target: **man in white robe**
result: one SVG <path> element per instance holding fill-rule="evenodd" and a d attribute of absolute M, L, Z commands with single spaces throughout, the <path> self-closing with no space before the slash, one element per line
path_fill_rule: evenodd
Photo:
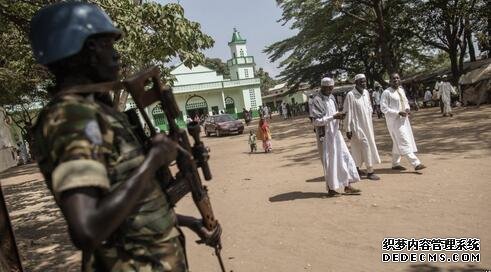
<path fill-rule="evenodd" d="M 428 107 L 428 106 L 432 100 L 432 94 L 429 87 L 426 87 L 426 91 L 424 95 L 424 104 L 423 102 L 424 107 Z"/>
<path fill-rule="evenodd" d="M 283 117 L 285 119 L 289 118 L 288 117 L 288 110 L 285 102 L 281 102 L 283 103 L 281 104 Z"/>
<path fill-rule="evenodd" d="M 369 91 L 366 88 L 367 84 L 365 74 L 359 74 L 355 76 L 355 88 L 349 92 L 348 92 L 344 101 L 343 112 L 346 114 L 345 125 L 346 134 L 347 138 L 351 140 L 351 153 L 356 165 L 358 172 L 360 176 L 366 174 L 368 179 L 373 180 L 377 180 L 381 179 L 374 173 L 373 165 L 381 162 L 375 140 L 372 118 L 373 110 L 371 104 Z M 364 163 L 367 168 L 367 172 L 363 173 L 360 169 Z"/>
<path fill-rule="evenodd" d="M 438 89 L 439 95 L 443 104 L 443 116 L 445 117 L 449 116 L 451 117 L 453 116 L 451 106 L 451 96 L 454 91 L 454 88 L 448 80 L 446 75 L 445 75 L 441 78 L 443 78 L 443 82 L 442 83 L 438 85 Z"/>
<path fill-rule="evenodd" d="M 439 91 L 440 86 L 443 82 L 442 83 L 442 78 L 438 77 L 436 82 L 435 83 L 434 89 L 434 93 L 436 93 L 436 100 L 441 110 L 441 113 L 443 113 L 443 103 L 441 99 L 441 93 Z"/>
<path fill-rule="evenodd" d="M 310 94 L 308 100 L 308 106 L 309 114 L 309 118 L 312 123 L 313 120 L 312 110 L 313 98 L 314 98 L 314 94 Z"/>
<path fill-rule="evenodd" d="M 313 123 L 316 127 L 317 145 L 320 150 L 325 179 L 327 184 L 328 196 L 336 196 L 340 194 L 335 191 L 343 185 L 345 194 L 359 194 L 360 190 L 352 187 L 351 183 L 356 182 L 360 180 L 355 164 L 350 154 L 339 128 L 339 120 L 344 119 L 344 113 L 338 112 L 334 96 L 331 94 L 334 87 L 334 81 L 330 78 L 323 78 L 321 81 L 321 92 L 313 98 L 312 107 Z"/>
<path fill-rule="evenodd" d="M 380 84 L 376 82 L 374 88 L 372 95 L 372 100 L 375 113 L 376 111 L 377 117 L 378 119 L 382 118 L 382 114 L 380 108 L 380 102 L 381 92 L 382 88 Z"/>
<path fill-rule="evenodd" d="M 406 96 L 401 86 L 400 77 L 396 72 L 390 76 L 390 87 L 383 92 L 381 98 L 381 111 L 385 114 L 388 130 L 393 142 L 392 155 L 392 170 L 406 170 L 406 168 L 400 165 L 401 156 L 405 156 L 416 170 L 420 170 L 426 168 L 420 161 L 414 153 L 417 152 L 417 148 L 414 139 L 411 126 L 409 121 L 410 107 Z"/>

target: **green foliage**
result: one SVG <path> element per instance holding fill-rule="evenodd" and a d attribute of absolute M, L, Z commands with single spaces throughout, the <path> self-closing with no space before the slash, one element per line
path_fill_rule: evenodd
<path fill-rule="evenodd" d="M 201 32 L 199 23 L 190 21 L 184 17 L 184 10 L 180 5 L 174 3 L 163 5 L 153 2 L 146 2 L 141 5 L 135 5 L 133 0 L 91 0 L 91 2 L 98 4 L 108 13 L 118 27 L 126 34 L 118 45 L 118 49 L 122 55 L 123 65 L 132 72 L 151 65 L 159 65 L 165 76 L 169 76 L 170 69 L 163 65 L 170 62 L 172 58 L 177 57 L 188 67 L 205 62 L 205 56 L 200 50 L 212 47 L 214 42 L 211 37 Z"/>
<path fill-rule="evenodd" d="M 278 81 L 270 77 L 268 72 L 265 72 L 263 68 L 259 68 L 256 74 L 256 76 L 260 78 L 261 86 L 260 85 L 261 92 L 264 96 L 266 94 L 268 90 L 278 84 Z"/>
<path fill-rule="evenodd" d="M 318 85 L 321 77 L 326 74 L 336 74 L 345 71 L 351 76 L 356 73 L 364 72 L 371 81 L 376 80 L 382 83 L 392 71 L 402 73 L 425 70 L 433 65 L 432 58 L 437 48 L 444 50 L 449 46 L 436 43 L 450 39 L 447 34 L 456 32 L 461 47 L 451 52 L 446 50 L 450 54 L 465 55 L 466 41 L 471 33 L 485 33 L 484 21 L 488 19 L 484 0 L 454 0 L 450 1 L 436 0 L 422 0 L 418 1 L 400 0 L 387 1 L 379 0 L 352 1 L 346 0 L 276 0 L 283 12 L 281 22 L 291 24 L 291 28 L 299 32 L 294 36 L 270 45 L 265 49 L 271 61 L 281 60 L 280 67 L 284 68 L 280 76 L 288 80 L 289 85 L 296 87 L 303 81 Z M 464 27 L 459 31 L 459 24 Z"/>
<path fill-rule="evenodd" d="M 138 5 L 132 0 L 89 0 L 89 2 L 97 4 L 105 10 L 124 34 L 123 39 L 116 45 L 122 56 L 123 76 L 152 65 L 159 65 L 165 78 L 170 78 L 170 69 L 163 65 L 178 57 L 187 67 L 204 62 L 205 58 L 201 50 L 212 47 L 214 42 L 211 37 L 201 32 L 199 23 L 191 21 L 185 18 L 183 8 L 178 4 L 161 5 L 153 2 Z M 31 122 L 37 114 L 36 107 L 47 100 L 46 88 L 52 83 L 50 75 L 45 68 L 36 64 L 32 54 L 28 38 L 29 22 L 35 12 L 42 7 L 60 1 L 52 0 L 0 0 L 0 105 L 6 108 L 13 116 L 18 125 Z"/>
<path fill-rule="evenodd" d="M 153 2 L 136 5 L 133 0 L 90 0 L 89 2 L 98 4 L 108 13 L 115 23 L 124 33 L 123 39 L 116 46 L 121 53 L 124 74 L 129 74 L 151 65 L 159 65 L 165 76 L 170 76 L 170 70 L 163 66 L 173 58 L 178 57 L 185 65 L 190 66 L 204 62 L 205 56 L 200 50 L 210 48 L 214 42 L 211 37 L 201 32 L 199 23 L 193 22 L 185 18 L 183 8 L 179 5 L 174 3 L 163 5 Z M 48 72 L 42 67 L 36 64 L 32 55 L 28 38 L 29 22 L 34 13 L 42 7 L 58 1 L 52 0 L 0 0 L 0 28 L 1 32 L 0 49 L 0 106 L 11 105 L 32 101 L 33 99 L 46 100 L 45 87 L 50 84 L 50 77 Z"/>
<path fill-rule="evenodd" d="M 449 57 L 455 84 L 463 71 L 463 62 L 469 49 L 468 47 L 473 33 L 477 36 L 486 31 L 483 27 L 488 19 L 485 11 L 489 4 L 485 0 L 453 0 L 449 1 L 437 0 L 430 0 L 428 1 L 415 1 L 413 5 L 414 15 L 410 19 L 413 31 L 420 41 L 424 44 L 443 51 L 447 53 Z"/>
<path fill-rule="evenodd" d="M 278 2 L 283 11 L 282 22 L 292 22 L 292 28 L 298 30 L 298 34 L 292 37 L 268 46 L 264 51 L 269 54 L 271 60 L 274 61 L 286 56 L 280 65 L 284 70 L 280 75 L 288 80 L 289 85 L 297 86 L 302 82 L 309 82 L 315 85 L 319 85 L 319 79 L 327 73 L 336 74 L 342 71 L 347 71 L 350 76 L 362 72 L 367 74 L 369 78 L 381 81 L 387 73 L 405 68 L 404 64 L 406 59 L 418 59 L 424 57 L 416 48 L 418 43 L 408 30 L 403 14 L 409 11 L 402 8 L 404 4 L 411 1 L 400 0 L 396 1 L 362 1 L 282 0 Z"/>
<path fill-rule="evenodd" d="M 222 62 L 223 61 L 219 58 L 206 58 L 203 64 L 205 66 L 215 71 L 224 76 L 224 78 L 230 78 L 230 72 L 228 67 L 226 63 Z"/>

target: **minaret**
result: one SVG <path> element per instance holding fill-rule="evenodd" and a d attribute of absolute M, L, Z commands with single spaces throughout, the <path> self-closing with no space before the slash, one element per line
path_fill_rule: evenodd
<path fill-rule="evenodd" d="M 254 78 L 255 74 L 255 64 L 253 56 L 248 56 L 246 44 L 246 40 L 242 38 L 239 32 L 234 27 L 234 30 L 231 41 L 228 44 L 230 48 L 232 58 L 226 62 L 229 68 L 231 79 L 234 80 L 252 78 Z"/>

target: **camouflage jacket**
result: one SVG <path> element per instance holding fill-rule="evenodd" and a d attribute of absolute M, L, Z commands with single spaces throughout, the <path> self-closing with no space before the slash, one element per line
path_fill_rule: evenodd
<path fill-rule="evenodd" d="M 39 166 L 49 188 L 58 202 L 62 193 L 70 189 L 85 187 L 99 187 L 103 193 L 107 193 L 126 180 L 130 175 L 144 160 L 143 146 L 133 132 L 125 114 L 117 111 L 103 104 L 86 97 L 75 95 L 65 95 L 56 98 L 43 109 L 33 130 L 36 145 L 35 150 Z M 90 263 L 85 263 L 86 271 L 125 271 L 120 264 L 122 256 L 127 260 L 151 259 L 155 255 L 162 254 L 165 242 L 173 239 L 179 235 L 179 230 L 175 227 L 176 217 L 159 185 L 155 179 L 153 191 L 142 199 L 138 209 L 89 257 L 84 255 L 84 260 L 90 260 Z"/>

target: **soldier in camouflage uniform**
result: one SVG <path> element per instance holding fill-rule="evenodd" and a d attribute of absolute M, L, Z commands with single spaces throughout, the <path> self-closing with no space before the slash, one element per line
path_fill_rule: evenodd
<path fill-rule="evenodd" d="M 182 233 L 177 225 L 189 227 L 197 233 L 206 244 L 213 246 L 219 241 L 221 230 L 219 226 L 214 232 L 207 231 L 201 220 L 176 214 L 170 206 L 155 177 L 157 169 L 168 166 L 177 156 L 177 145 L 162 134 L 152 139 L 152 148 L 144 154 L 143 146 L 133 132 L 125 114 L 116 111 L 108 94 L 100 93 L 79 94 L 66 91 L 69 87 L 117 80 L 120 66 L 120 58 L 113 45 L 122 33 L 115 28 L 107 15 L 96 5 L 77 2 L 65 2 L 52 5 L 40 10 L 31 21 L 30 38 L 34 54 L 38 62 L 48 67 L 56 79 L 56 85 L 48 91 L 54 97 L 42 111 L 34 128 L 35 150 L 39 166 L 48 186 L 65 216 L 73 243 L 83 251 L 83 271 L 188 271 Z"/>

